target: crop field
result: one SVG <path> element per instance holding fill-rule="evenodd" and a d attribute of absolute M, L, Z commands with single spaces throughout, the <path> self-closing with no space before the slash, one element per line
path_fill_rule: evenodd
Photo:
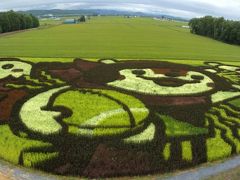
<path fill-rule="evenodd" d="M 93 58 L 97 59 L 102 58 L 133 59 L 178 59 L 183 60 L 224 61 L 239 61 L 240 57 L 240 47 L 226 44 L 207 38 L 191 34 L 188 29 L 181 27 L 187 24 L 182 22 L 160 21 L 149 18 L 134 18 L 112 17 L 95 17 L 83 24 L 65 25 L 56 26 L 49 28 L 42 28 L 30 31 L 19 33 L 14 33 L 10 35 L 0 37 L 0 57 L 61 57 L 70 57 Z M 57 25 L 59 21 L 50 22 L 46 20 L 41 22 L 41 25 L 50 24 Z"/>
<path fill-rule="evenodd" d="M 191 34 L 188 29 L 181 27 L 188 24 L 183 22 L 163 21 L 145 18 L 103 17 L 94 17 L 85 23 L 70 25 L 61 25 L 62 19 L 57 21 L 46 19 L 41 21 L 41 28 L 22 32 L 0 35 L 0 158 L 13 164 L 60 175 L 93 178 L 124 176 L 137 176 L 156 173 L 161 174 L 172 171 L 196 166 L 203 163 L 223 159 L 240 153 L 240 47 L 223 43 L 207 38 Z"/>
<path fill-rule="evenodd" d="M 125 60 L 105 59 L 90 61 L 77 58 L 71 61 L 67 58 L 0 58 L 0 109 L 4 109 L 0 114 L 0 158 L 15 164 L 56 174 L 93 178 L 138 175 L 169 172 L 175 170 L 195 166 L 203 163 L 221 159 L 240 153 L 240 63 L 235 62 L 229 63 L 206 61 L 182 61 L 177 62 L 136 60 L 129 61 Z"/>

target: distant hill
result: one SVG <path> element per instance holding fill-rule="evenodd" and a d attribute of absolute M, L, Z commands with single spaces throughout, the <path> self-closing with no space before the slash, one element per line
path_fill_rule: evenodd
<path fill-rule="evenodd" d="M 111 10 L 95 9 L 89 9 L 71 10 L 67 10 L 53 9 L 51 10 L 35 10 L 21 11 L 19 12 L 32 14 L 36 16 L 43 17 L 46 15 L 52 15 L 56 17 L 66 16 L 81 15 L 90 15 L 94 16 L 101 15 L 106 15 L 121 16 L 119 15 L 128 16 L 140 16 L 162 18 L 177 20 L 182 21 L 188 21 L 188 19 L 184 19 L 184 18 L 167 15 L 161 14 L 154 14 L 138 12 L 124 11 Z"/>

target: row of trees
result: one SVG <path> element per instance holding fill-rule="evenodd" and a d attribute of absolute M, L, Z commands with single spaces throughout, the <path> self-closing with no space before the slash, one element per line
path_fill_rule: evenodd
<path fill-rule="evenodd" d="M 195 18 L 190 20 L 189 24 L 192 33 L 200 35 L 207 36 L 214 39 L 228 43 L 232 44 L 236 44 L 240 45 L 240 23 L 239 21 L 225 20 L 223 17 L 219 18 L 215 18 L 211 16 L 206 16 L 202 18 Z"/>
<path fill-rule="evenodd" d="M 39 22 L 38 18 L 30 14 L 23 14 L 12 11 L 7 11 L 9 12 L 0 12 L 0 33 L 4 33 L 9 32 L 21 30 L 32 28 L 35 28 L 39 26 Z"/>

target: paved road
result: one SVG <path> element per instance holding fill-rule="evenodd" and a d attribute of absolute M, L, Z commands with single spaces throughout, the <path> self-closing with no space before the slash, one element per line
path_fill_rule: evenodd
<path fill-rule="evenodd" d="M 4 175 L 0 173 L 0 180 L 12 180 L 8 177 L 7 177 Z"/>
<path fill-rule="evenodd" d="M 157 177 L 158 176 L 152 175 L 153 179 L 175 180 L 193 180 L 191 179 L 198 180 L 205 179 L 210 176 L 218 174 L 235 168 L 239 166 L 240 166 L 240 156 L 237 156 L 220 163 L 215 163 L 208 165 L 204 165 L 200 167 L 189 170 L 183 171 L 179 173 L 173 174 L 166 178 L 166 175 Z M 57 176 L 53 176 L 42 173 L 38 171 L 33 171 L 23 168 L 11 165 L 8 163 L 1 161 L 0 162 L 0 180 L 36 180 L 34 179 L 41 180 L 51 180 L 64 179 L 62 178 L 58 178 Z M 143 179 L 145 178 L 147 177 L 143 177 Z M 142 178 L 137 178 L 140 179 Z"/>
<path fill-rule="evenodd" d="M 56 176 L 47 175 L 47 174 L 39 172 L 39 171 L 28 170 L 28 169 L 12 165 L 4 161 L 0 161 L 0 180 L 36 180 L 57 180 Z"/>
<path fill-rule="evenodd" d="M 204 166 L 196 168 L 192 170 L 185 171 L 168 178 L 165 178 L 165 180 L 199 180 L 208 178 L 210 176 L 216 175 L 223 172 L 234 169 L 235 168 L 239 166 L 240 166 L 240 156 L 237 156 L 235 157 L 220 163 L 216 164 L 215 163 L 205 167 Z M 160 179 L 162 179 L 161 177 Z"/>

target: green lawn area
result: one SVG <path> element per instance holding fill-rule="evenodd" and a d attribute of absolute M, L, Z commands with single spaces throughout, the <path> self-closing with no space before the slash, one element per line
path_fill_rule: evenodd
<path fill-rule="evenodd" d="M 131 18 L 129 19 L 121 17 L 96 17 L 83 24 L 71 25 L 62 25 L 49 28 L 41 28 L 37 30 L 28 31 L 0 37 L 0 57 L 71 57 L 94 58 L 112 58 L 125 59 L 129 58 L 136 59 L 158 59 L 209 60 L 234 61 L 240 61 L 240 47 L 226 44 L 207 38 L 191 34 L 188 29 L 180 27 L 187 24 L 180 22 L 175 22 L 159 21 L 148 18 Z"/>

